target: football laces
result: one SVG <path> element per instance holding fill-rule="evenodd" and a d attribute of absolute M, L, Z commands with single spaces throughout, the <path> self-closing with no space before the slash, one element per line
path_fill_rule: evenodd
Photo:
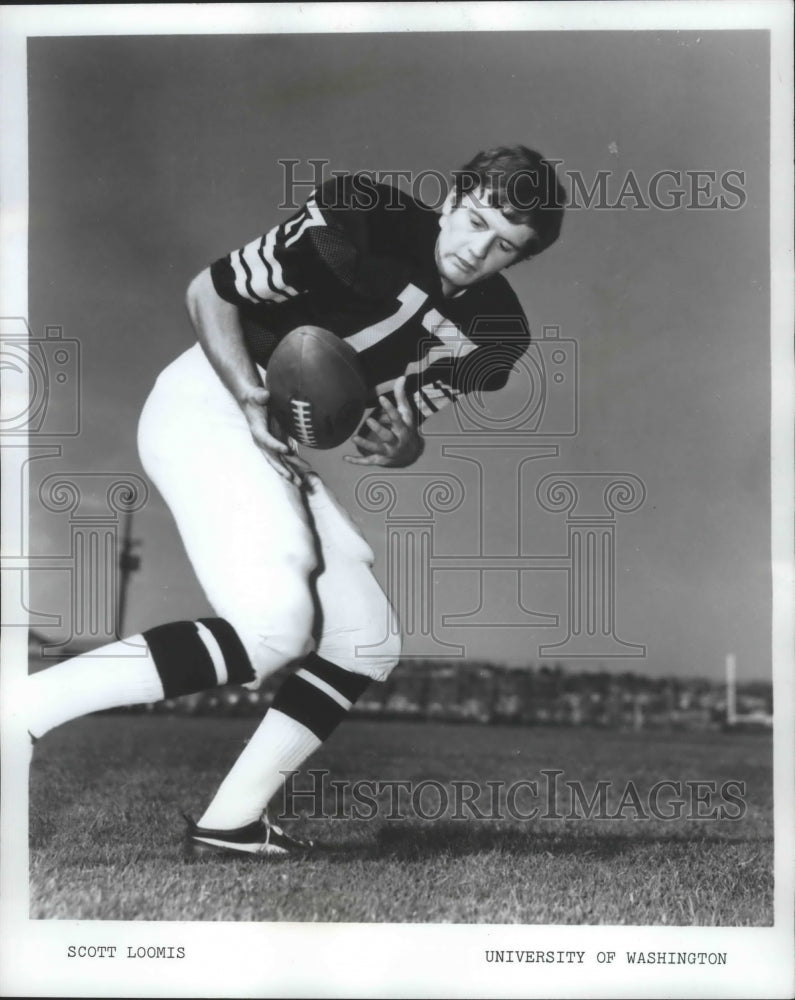
<path fill-rule="evenodd" d="M 290 403 L 293 419 L 294 436 L 303 444 L 309 446 L 316 446 L 317 442 L 312 420 L 312 407 L 310 401 L 291 398 Z"/>

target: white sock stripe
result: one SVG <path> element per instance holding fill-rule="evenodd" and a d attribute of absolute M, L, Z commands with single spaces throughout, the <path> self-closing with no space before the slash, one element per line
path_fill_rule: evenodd
<path fill-rule="evenodd" d="M 323 692 L 347 711 L 351 709 L 352 703 L 329 684 L 305 669 L 302 668 L 296 671 L 296 676 L 301 678 L 310 683 Z"/>
<path fill-rule="evenodd" d="M 205 646 L 211 658 L 216 675 L 218 686 L 228 683 L 228 671 L 223 653 L 217 641 L 208 628 L 199 622 L 194 622 L 198 634 Z"/>

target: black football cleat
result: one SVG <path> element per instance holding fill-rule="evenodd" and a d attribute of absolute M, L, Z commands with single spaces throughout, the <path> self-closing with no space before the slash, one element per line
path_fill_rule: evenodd
<path fill-rule="evenodd" d="M 228 859 L 234 857 L 271 860 L 306 854 L 313 846 L 311 841 L 302 841 L 287 834 L 279 827 L 270 823 L 266 817 L 242 827 L 228 830 L 216 830 L 199 827 L 190 816 L 183 815 L 188 827 L 185 834 L 183 852 L 185 860 L 191 861 L 213 859 Z"/>

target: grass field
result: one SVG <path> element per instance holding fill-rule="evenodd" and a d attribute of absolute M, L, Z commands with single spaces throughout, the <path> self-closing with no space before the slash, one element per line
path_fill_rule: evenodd
<path fill-rule="evenodd" d="M 264 863 L 238 859 L 187 864 L 181 859 L 182 811 L 198 815 L 254 727 L 254 720 L 105 714 L 84 719 L 55 731 L 36 746 L 30 788 L 31 908 L 32 918 L 193 920 L 720 925 L 768 925 L 772 924 L 773 841 L 771 740 L 767 734 L 627 732 L 572 728 L 536 728 L 349 720 L 309 764 L 330 770 L 334 779 L 437 780 L 448 788 L 453 780 L 494 781 L 542 780 L 540 769 L 560 769 L 559 781 L 580 780 L 590 795 L 599 779 L 613 781 L 611 814 L 628 780 L 643 794 L 658 780 L 745 781 L 745 815 L 739 819 L 639 819 L 631 807 L 618 819 L 441 818 L 427 821 L 413 813 L 391 820 L 383 808 L 375 819 L 354 818 L 343 798 L 342 818 L 312 819 L 310 802 L 296 799 L 293 829 L 323 845 L 309 859 Z M 535 804 L 528 791 L 516 801 L 523 812 Z M 432 812 L 437 799 L 430 793 L 420 807 Z M 558 800 L 561 814 L 570 812 L 569 797 Z"/>

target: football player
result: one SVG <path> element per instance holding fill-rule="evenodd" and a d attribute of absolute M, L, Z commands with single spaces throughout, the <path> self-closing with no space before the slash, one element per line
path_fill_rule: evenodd
<path fill-rule="evenodd" d="M 401 647 L 394 612 L 372 572 L 373 551 L 327 487 L 269 422 L 266 380 L 269 354 L 282 337 L 302 324 L 324 327 L 356 349 L 372 393 L 372 412 L 352 441 L 357 451 L 346 460 L 362 466 L 406 467 L 422 455 L 421 423 L 465 392 L 501 389 L 530 339 L 522 308 L 501 271 L 548 248 L 560 234 L 565 196 L 551 164 L 522 145 L 480 152 L 457 175 L 440 215 L 391 185 L 378 185 L 365 175 L 337 176 L 317 189 L 298 213 L 212 264 L 190 283 L 186 304 L 198 341 L 160 374 L 142 412 L 138 440 L 142 463 L 168 505 L 215 616 L 155 626 L 135 636 L 29 677 L 31 735 L 34 739 L 86 712 L 186 695 L 225 683 L 257 687 L 278 668 L 296 665 L 198 823 L 188 819 L 186 856 L 280 855 L 306 847 L 267 820 L 267 804 L 283 784 L 284 773 L 297 770 L 330 735 L 371 681 L 384 681 L 398 662 Z"/>

